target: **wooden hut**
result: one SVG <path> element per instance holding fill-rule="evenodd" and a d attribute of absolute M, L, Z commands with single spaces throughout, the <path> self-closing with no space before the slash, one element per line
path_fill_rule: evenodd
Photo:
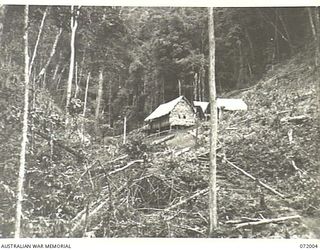
<path fill-rule="evenodd" d="M 149 126 L 150 130 L 155 131 L 159 131 L 173 128 L 188 127 L 196 124 L 196 117 L 195 112 L 193 107 L 190 103 L 183 95 L 171 101 L 163 104 L 162 104 L 156 109 L 144 120 Z"/>
<path fill-rule="evenodd" d="M 221 98 L 217 98 L 217 99 L 218 116 L 220 120 L 223 111 L 244 111 L 248 109 L 247 104 L 241 99 Z M 210 114 L 210 107 L 209 102 L 195 101 L 193 103 L 195 108 L 203 113 L 202 115 L 208 119 L 208 118 Z"/>

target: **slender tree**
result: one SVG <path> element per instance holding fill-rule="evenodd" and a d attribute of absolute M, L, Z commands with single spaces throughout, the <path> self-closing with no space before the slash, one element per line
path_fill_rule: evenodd
<path fill-rule="evenodd" d="M 95 119 L 95 128 L 97 134 L 99 131 L 99 123 L 100 109 L 103 93 L 103 71 L 102 67 L 99 71 L 99 79 L 97 95 L 96 102 Z"/>
<path fill-rule="evenodd" d="M 5 11 L 5 5 L 1 5 L 0 3 L 0 45 L 1 43 L 3 31 L 3 22 Z"/>
<path fill-rule="evenodd" d="M 24 74 L 25 82 L 24 105 L 23 123 L 22 136 L 21 149 L 20 158 L 20 162 L 18 182 L 17 192 L 16 207 L 15 230 L 14 238 L 20 238 L 21 219 L 22 215 L 23 188 L 25 172 L 26 164 L 26 155 L 27 139 L 28 121 L 29 87 L 29 65 L 28 42 L 28 27 L 29 17 L 28 19 L 29 11 L 29 6 L 26 4 L 24 12 L 24 55 L 25 63 Z"/>
<path fill-rule="evenodd" d="M 209 190 L 209 210 L 210 220 L 209 237 L 213 237 L 214 232 L 217 228 L 217 192 L 216 175 L 217 169 L 216 158 L 217 136 L 217 131 L 218 127 L 217 118 L 216 92 L 215 73 L 215 44 L 214 25 L 214 21 L 213 8 L 209 6 L 209 26 L 208 24 L 209 32 L 209 88 L 211 116 L 210 117 L 211 130 L 210 135 L 210 167 Z"/>
<path fill-rule="evenodd" d="M 87 101 L 89 85 L 90 77 L 91 73 L 89 72 L 87 76 L 85 92 L 84 102 L 83 111 L 83 115 L 82 113 L 83 118 L 81 131 L 82 144 L 83 143 L 85 138 L 84 134 L 85 126 L 85 119 L 86 113 Z"/>
<path fill-rule="evenodd" d="M 45 20 L 48 12 L 48 8 L 49 10 L 51 9 L 47 7 L 44 12 L 43 15 L 41 23 L 39 29 L 38 33 L 37 38 L 34 49 L 30 64 L 29 69 L 29 74 L 33 73 L 32 72 L 32 69 L 37 52 L 38 47 L 40 40 L 44 25 Z"/>
<path fill-rule="evenodd" d="M 63 30 L 60 28 L 55 38 L 55 40 L 52 47 L 50 55 L 46 63 L 42 69 L 41 70 L 38 76 L 37 75 L 37 80 L 44 75 L 54 55 L 55 54 L 57 45 Z M 58 64 L 55 71 L 53 79 L 54 79 L 57 73 L 58 69 Z"/>
<path fill-rule="evenodd" d="M 74 70 L 75 50 L 75 37 L 78 24 L 77 17 L 79 11 L 79 7 L 78 6 L 77 14 L 74 13 L 74 6 L 71 6 L 71 35 L 70 46 L 71 50 L 70 57 L 70 63 L 68 80 L 67 89 L 66 108 L 66 112 L 68 115 L 69 106 L 70 106 L 72 87 L 72 83 L 74 74 Z"/>
<path fill-rule="evenodd" d="M 315 7 L 315 28 L 316 26 L 315 33 L 316 33 L 315 38 L 316 45 L 315 62 L 315 72 L 314 77 L 315 75 L 316 93 L 317 97 L 318 111 L 318 122 L 317 126 L 318 130 L 318 136 L 320 136 L 320 82 L 319 78 L 320 74 L 320 31 L 320 24 L 319 7 Z M 320 154 L 319 156 L 319 162 L 320 160 Z"/>

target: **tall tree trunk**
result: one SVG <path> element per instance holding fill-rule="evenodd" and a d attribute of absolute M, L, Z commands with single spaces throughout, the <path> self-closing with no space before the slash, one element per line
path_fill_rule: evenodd
<path fill-rule="evenodd" d="M 182 87 L 181 82 L 178 78 L 178 84 L 179 96 L 183 95 L 182 94 Z"/>
<path fill-rule="evenodd" d="M 202 89 L 200 88 L 202 88 L 201 81 L 201 76 L 200 69 L 197 74 L 197 84 L 198 88 L 197 86 L 198 91 L 197 96 L 198 94 L 198 100 L 201 101 L 202 101 L 201 94 Z"/>
<path fill-rule="evenodd" d="M 89 72 L 87 76 L 86 86 L 85 90 L 84 105 L 83 112 L 83 116 L 85 119 L 86 111 L 87 101 L 88 91 L 90 79 L 91 73 Z"/>
<path fill-rule="evenodd" d="M 34 49 L 32 57 L 29 68 L 29 74 L 33 73 L 32 72 L 32 69 L 34 62 L 36 56 L 37 50 L 39 43 L 43 28 L 46 17 L 48 11 L 48 7 L 44 10 L 43 16 L 39 29 L 37 38 Z"/>
<path fill-rule="evenodd" d="M 193 100 L 199 101 L 197 100 L 199 100 L 198 93 L 198 75 L 196 72 L 194 75 L 193 86 L 194 90 L 193 88 Z"/>
<path fill-rule="evenodd" d="M 5 12 L 5 5 L 1 5 L 0 3 L 0 46 L 1 44 L 3 31 L 3 27 Z"/>
<path fill-rule="evenodd" d="M 112 127 L 113 127 L 112 114 L 112 85 L 110 80 L 109 83 L 109 89 L 108 104 L 108 108 L 109 122 L 109 126 Z M 119 82 L 120 84 L 120 81 Z"/>
<path fill-rule="evenodd" d="M 126 135 L 127 131 L 126 133 L 127 129 L 127 120 L 125 115 L 124 119 L 124 123 L 123 138 L 123 144 L 126 144 Z"/>
<path fill-rule="evenodd" d="M 163 76 L 161 77 L 161 81 L 162 87 L 161 85 L 162 89 L 162 94 L 161 92 L 162 96 L 162 103 L 166 102 L 165 101 L 165 80 Z"/>
<path fill-rule="evenodd" d="M 57 73 L 59 69 L 60 64 L 58 63 L 55 68 L 52 78 L 52 80 L 55 80 Z"/>
<path fill-rule="evenodd" d="M 307 8 L 308 12 L 309 20 L 311 28 L 312 34 L 315 40 L 316 37 L 316 33 L 315 26 L 313 19 L 312 8 L 310 7 Z"/>
<path fill-rule="evenodd" d="M 79 89 L 78 80 L 78 64 L 79 63 L 75 62 L 75 89 L 74 98 L 77 98 L 78 93 Z"/>
<path fill-rule="evenodd" d="M 272 59 L 271 65 L 272 64 L 271 68 L 273 69 L 274 67 L 275 61 L 276 63 L 277 53 L 277 48 L 278 36 L 277 17 L 277 11 L 275 12 L 275 16 L 274 33 L 274 37 L 273 44 L 274 42 L 273 46 L 274 44 Z"/>
<path fill-rule="evenodd" d="M 81 130 L 82 136 L 82 143 L 83 145 L 84 141 L 85 136 L 84 138 L 85 122 L 86 110 L 87 104 L 87 100 L 89 84 L 90 78 L 90 71 L 87 76 L 86 86 L 85 91 L 84 103 L 83 110 L 83 120 L 81 126 L 82 126 Z"/>
<path fill-rule="evenodd" d="M 209 237 L 213 237 L 214 233 L 218 226 L 217 215 L 217 188 L 216 177 L 217 167 L 216 158 L 217 136 L 217 131 L 218 127 L 217 118 L 216 90 L 215 75 L 215 46 L 214 23 L 213 8 L 209 7 L 209 61 L 209 83 L 210 105 L 211 112 L 210 121 L 211 125 L 210 142 L 210 168 L 209 191 L 209 210 L 210 220 Z"/>
<path fill-rule="evenodd" d="M 54 43 L 52 47 L 50 55 L 48 60 L 45 65 L 41 70 L 38 76 L 37 75 L 37 80 L 40 79 L 40 78 L 46 71 L 55 53 L 58 42 L 60 37 L 62 33 L 62 28 L 60 28 L 57 35 L 56 35 Z"/>
<path fill-rule="evenodd" d="M 205 70 L 202 65 L 200 77 L 201 91 L 201 101 L 205 101 L 205 78 L 204 80 L 205 74 Z"/>
<path fill-rule="evenodd" d="M 320 79 L 319 81 L 320 73 L 320 62 L 319 64 L 320 56 L 320 22 L 319 11 L 319 7 L 315 7 L 315 28 L 316 34 L 315 39 L 316 45 L 315 64 L 315 72 L 314 77 L 315 75 L 316 93 L 317 97 L 318 109 L 318 122 L 317 126 L 318 130 L 318 138 L 320 138 Z M 320 163 L 320 156 L 318 153 L 319 161 Z"/>
<path fill-rule="evenodd" d="M 278 15 L 279 21 L 280 19 L 281 25 L 282 25 L 286 35 L 288 44 L 289 45 L 290 53 L 291 54 L 292 54 L 293 48 L 293 46 L 290 34 L 287 28 L 287 26 L 284 20 L 283 15 L 282 15 L 280 10 L 279 9 Z"/>
<path fill-rule="evenodd" d="M 78 90 L 75 91 L 75 98 L 77 98 L 77 93 L 78 95 L 79 88 L 82 78 L 82 74 L 84 66 L 85 59 L 86 55 L 86 51 L 84 51 L 83 57 L 80 67 L 81 67 L 80 70 L 79 75 L 79 79 L 77 80 L 77 84 Z"/>
<path fill-rule="evenodd" d="M 99 71 L 99 81 L 97 95 L 96 102 L 95 119 L 95 130 L 98 135 L 99 129 L 99 123 L 100 109 L 101 103 L 103 92 L 103 70 L 102 67 Z"/>
<path fill-rule="evenodd" d="M 75 50 L 75 36 L 78 23 L 77 22 L 77 18 L 73 15 L 75 15 L 74 10 L 74 6 L 71 6 L 71 32 L 70 49 L 71 47 L 70 62 L 69 72 L 67 88 L 66 109 L 66 114 L 70 113 L 69 112 L 70 100 L 71 102 L 72 83 L 74 74 L 74 70 Z"/>
<path fill-rule="evenodd" d="M 24 107 L 23 123 L 21 147 L 20 160 L 19 174 L 18 181 L 16 206 L 15 231 L 14 238 L 20 238 L 21 234 L 20 233 L 21 226 L 22 208 L 23 195 L 24 191 L 23 188 L 25 172 L 26 164 L 26 155 L 27 141 L 28 119 L 29 93 L 29 65 L 28 42 L 28 27 L 29 17 L 28 19 L 29 11 L 29 7 L 27 4 L 24 11 L 24 25 L 25 30 L 24 37 L 24 45 L 25 67 L 24 72 L 25 84 Z"/>
<path fill-rule="evenodd" d="M 245 74 L 244 59 L 242 49 L 242 42 L 240 41 L 238 42 L 239 52 L 239 70 L 237 84 L 237 88 L 240 89 L 244 87 L 244 77 L 245 79 L 244 74 Z"/>

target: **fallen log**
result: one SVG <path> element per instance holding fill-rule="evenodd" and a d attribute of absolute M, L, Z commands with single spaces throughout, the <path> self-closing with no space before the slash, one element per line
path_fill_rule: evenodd
<path fill-rule="evenodd" d="M 35 133 L 44 139 L 48 141 L 53 141 L 53 144 L 59 147 L 74 156 L 78 158 L 79 159 L 85 159 L 85 156 L 82 154 L 67 146 L 60 142 L 56 140 L 52 140 L 52 138 L 51 138 L 45 134 L 39 131 L 34 131 Z"/>
<path fill-rule="evenodd" d="M 284 123 L 286 122 L 290 122 L 301 123 L 309 119 L 311 117 L 304 115 L 298 115 L 300 116 L 289 117 L 285 117 L 281 119 L 280 118 L 280 122 Z"/>
<path fill-rule="evenodd" d="M 75 223 L 68 233 L 67 233 L 66 237 L 68 237 L 72 236 L 75 231 L 83 224 L 86 218 L 86 214 L 87 208 L 85 208 L 82 210 L 72 219 L 71 220 L 72 223 Z M 110 196 L 109 198 L 107 194 L 106 196 L 102 197 L 100 200 L 93 204 L 92 204 L 88 210 L 90 211 L 87 216 L 87 219 L 91 218 L 93 216 L 99 212 L 105 205 L 107 205 L 110 200 Z M 126 183 L 116 191 L 115 195 L 117 195 L 120 193 L 127 187 L 128 183 Z"/>
<path fill-rule="evenodd" d="M 168 136 L 167 136 L 163 138 L 152 142 L 151 145 L 157 145 L 165 142 L 175 137 L 175 135 L 170 135 Z"/>
<path fill-rule="evenodd" d="M 111 175 L 119 172 L 124 170 L 128 168 L 134 164 L 137 163 L 142 163 L 145 161 L 140 159 L 139 160 L 135 160 L 128 163 L 128 164 L 121 168 L 114 170 L 110 172 L 109 171 L 109 175 Z"/>
<path fill-rule="evenodd" d="M 244 170 L 234 164 L 226 159 L 225 157 L 224 160 L 224 161 L 234 168 L 236 169 L 243 174 L 253 180 L 257 182 L 257 184 L 258 184 L 268 190 L 274 194 L 275 194 L 281 197 L 281 198 L 285 198 L 285 196 L 268 185 L 259 180 L 255 177 L 248 173 Z"/>
<path fill-rule="evenodd" d="M 123 155 L 119 157 L 109 161 L 104 164 L 107 164 L 114 163 L 114 162 L 125 159 L 126 158 L 130 155 L 127 154 L 125 155 Z"/>
<path fill-rule="evenodd" d="M 186 148 L 185 148 L 175 153 L 175 157 L 176 157 L 189 151 L 190 151 L 190 149 L 192 148 L 188 147 Z"/>
<path fill-rule="evenodd" d="M 230 220 L 225 222 L 225 224 L 238 224 L 250 222 L 254 222 L 261 221 L 261 219 L 257 218 L 251 218 L 243 217 L 243 218 L 236 220 Z"/>
<path fill-rule="evenodd" d="M 75 232 L 81 225 L 85 220 L 87 216 L 87 220 L 90 216 L 91 217 L 97 213 L 100 209 L 106 205 L 109 200 L 109 198 L 106 199 L 106 200 L 102 202 L 97 206 L 86 216 L 86 211 L 87 209 L 85 208 L 81 211 L 80 211 L 76 217 L 71 220 L 72 222 L 75 221 L 77 221 L 76 222 L 71 229 L 67 235 L 67 237 L 72 236 L 73 232 Z"/>
<path fill-rule="evenodd" d="M 300 219 L 302 217 L 298 215 L 293 215 L 295 216 L 290 216 L 278 218 L 272 219 L 263 219 L 259 221 L 251 222 L 242 223 L 237 225 L 236 228 L 237 229 L 244 227 L 251 226 L 261 225 L 265 224 L 281 222 L 288 220 L 296 219 Z"/>
<path fill-rule="evenodd" d="M 191 196 L 183 200 L 182 200 L 175 204 L 165 209 L 164 210 L 164 211 L 168 211 L 182 205 L 186 203 L 194 198 L 195 198 L 203 194 L 207 193 L 209 189 L 207 188 L 205 189 L 204 189 L 200 191 L 199 191 Z"/>

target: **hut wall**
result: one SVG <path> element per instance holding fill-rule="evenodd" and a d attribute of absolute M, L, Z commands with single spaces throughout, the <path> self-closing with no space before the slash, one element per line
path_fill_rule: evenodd
<path fill-rule="evenodd" d="M 166 116 L 160 117 L 156 119 L 152 120 L 152 122 L 150 122 L 150 129 L 153 130 L 158 130 L 160 128 L 162 129 L 170 126 L 169 121 L 169 117 L 167 114 Z"/>
<path fill-rule="evenodd" d="M 171 112 L 169 116 L 169 121 L 172 127 L 173 126 L 190 126 L 195 125 L 196 121 L 196 116 L 193 110 L 193 106 L 192 108 L 183 98 L 175 107 Z"/>

